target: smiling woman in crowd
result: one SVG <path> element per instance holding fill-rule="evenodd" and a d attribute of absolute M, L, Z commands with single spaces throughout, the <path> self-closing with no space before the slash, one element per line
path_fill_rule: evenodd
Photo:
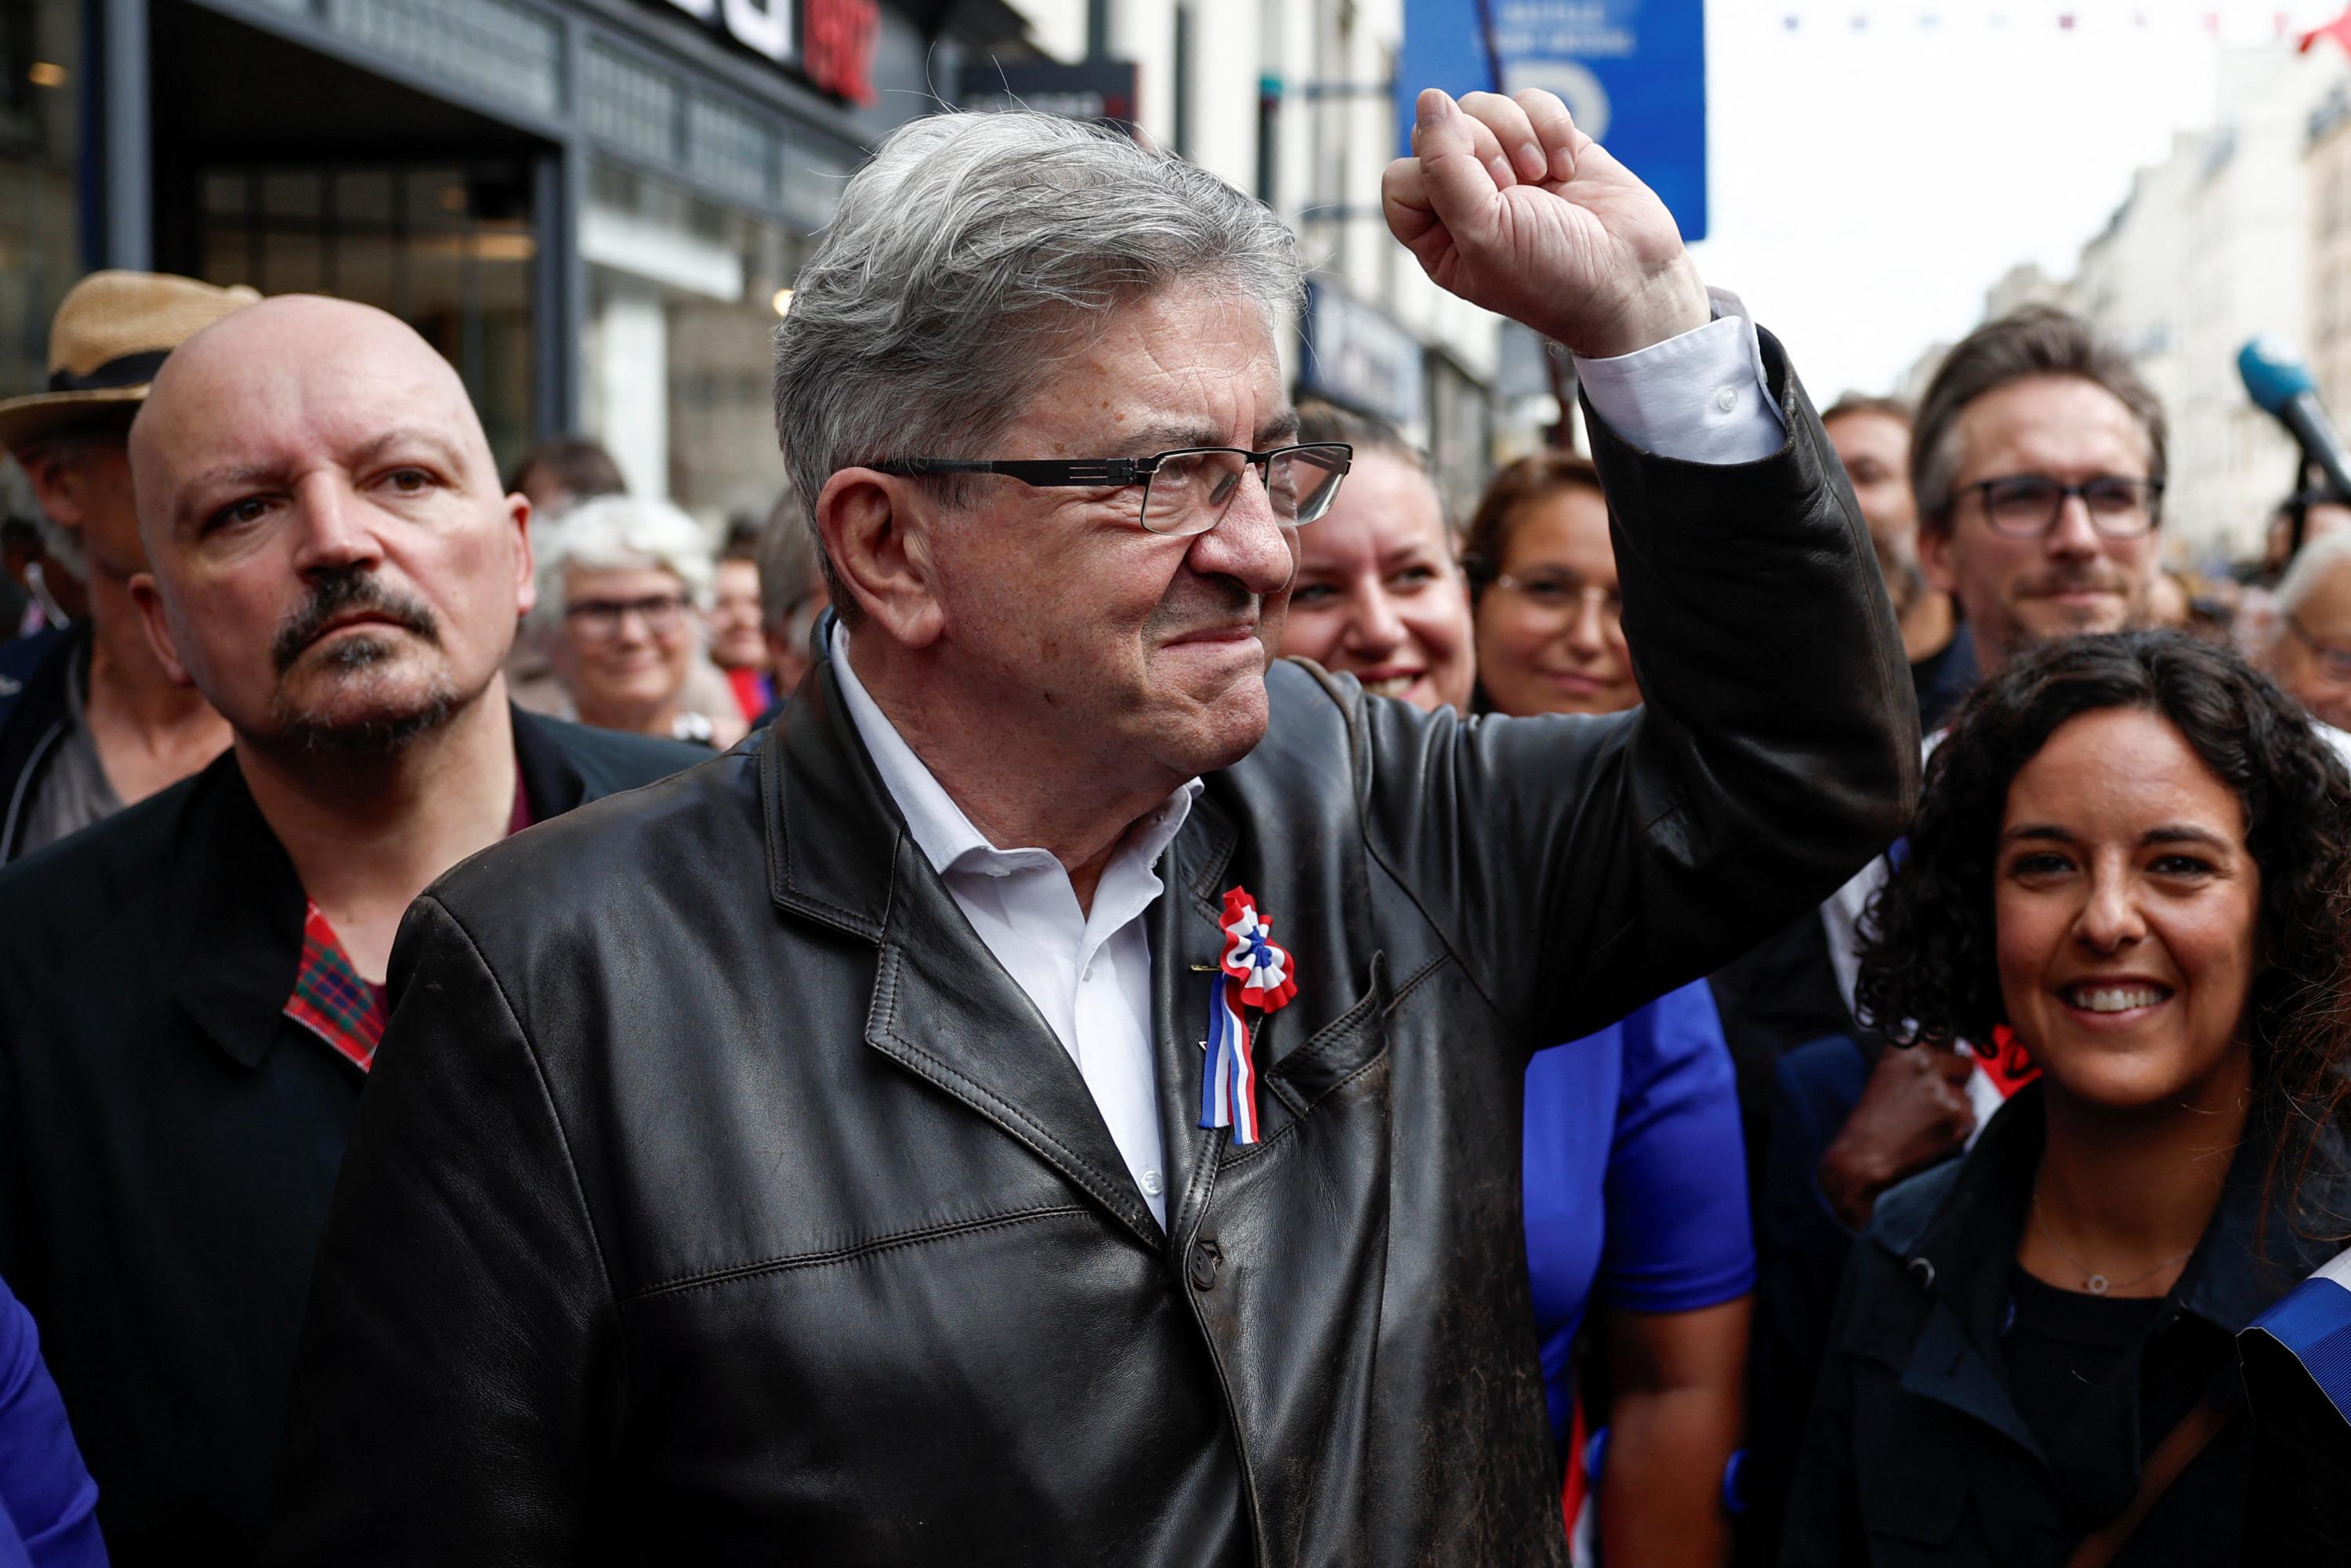
<path fill-rule="evenodd" d="M 1858 990 L 1864 1012 L 1916 1040 L 1987 1040 L 2006 1024 L 2043 1071 L 1992 1119 L 1971 1154 L 1888 1191 L 1848 1269 L 1788 1521 L 1783 1563 L 2034 1564 L 2119 1561 L 2140 1567 L 2236 1562 L 2252 1450 L 2231 1336 L 2325 1254 L 2309 1222 L 2340 1209 L 2337 1148 L 2290 1138 L 2289 1099 L 2340 1070 L 2342 995 L 2329 978 L 2351 934 L 2351 779 L 2295 705 L 2228 651 L 2174 632 L 2131 632 L 2053 643 L 2025 655 L 1979 689 L 1934 757 L 1907 858 L 1876 905 Z"/>
<path fill-rule="evenodd" d="M 1572 454 L 1547 450 L 1508 465 L 1492 478 L 1472 519 L 1464 549 L 1476 601 L 1476 653 L 1480 683 L 1489 707 L 1504 714 L 1619 712 L 1642 702 L 1621 622 L 1618 581 L 1605 500 L 1591 461 Z"/>
<path fill-rule="evenodd" d="M 1593 1318 L 1593 1364 L 1606 1365 L 1606 1457 L 1597 1489 L 1599 1530 L 1609 1561 L 1669 1568 L 1722 1563 L 1729 1543 L 1718 1485 L 1740 1429 L 1740 1385 L 1753 1269 L 1732 1071 L 1704 982 L 1670 993 L 1601 1032 L 1537 1053 L 1527 1069 L 1522 1186 L 1529 1259 L 1546 1391 L 1572 1507 L 1587 1492 L 1576 1385 L 1580 1331 Z M 1301 559 L 1280 651 L 1355 676 L 1369 689 L 1426 708 L 1468 708 L 1477 681 L 1468 579 L 1456 559 L 1441 502 L 1420 455 L 1388 424 L 1311 402 L 1301 408 L 1301 442 L 1347 442 L 1353 450 L 1349 479 L 1323 519 L 1296 534 Z M 1638 705 L 1619 635 L 1614 642 L 1623 678 L 1595 688 L 1620 696 L 1609 712 Z M 1586 472 L 1582 459 L 1561 456 L 1530 461 Z"/>
<path fill-rule="evenodd" d="M 1299 442 L 1343 443 L 1353 446 L 1352 469 L 1331 511 L 1314 528 L 1300 532 L 1301 552 L 1283 634 L 1282 653 L 1311 658 L 1332 671 L 1353 674 L 1374 695 L 1399 697 L 1428 711 L 1447 705 L 1468 712 L 1475 674 L 1467 596 L 1441 500 L 1421 457 L 1392 426 L 1316 401 L 1301 403 Z"/>
<path fill-rule="evenodd" d="M 540 546 L 536 617 L 549 635 L 554 667 L 581 722 L 605 728 L 702 742 L 724 748 L 741 737 L 747 726 L 730 702 L 715 714 L 687 712 L 683 692 L 701 645 L 695 611 L 707 597 L 713 571 L 709 545 L 695 521 L 665 502 L 611 495 L 578 505 Z"/>

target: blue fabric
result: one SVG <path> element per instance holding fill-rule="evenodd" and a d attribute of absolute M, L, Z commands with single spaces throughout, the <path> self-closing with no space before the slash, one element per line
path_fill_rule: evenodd
<path fill-rule="evenodd" d="M 0 1568 L 105 1568 L 107 1558 L 95 1516 L 96 1490 L 76 1447 L 60 1398 L 39 1354 L 37 1334 L 29 1314 L 0 1281 Z"/>
<path fill-rule="evenodd" d="M 1605 1030 L 1538 1053 L 1527 1068 L 1523 1169 L 1525 1224 L 1543 1373 L 1554 1435 L 1564 1441 L 1570 1416 L 1572 1346 L 1589 1304 L 1642 1312 L 1684 1312 L 1732 1301 L 1750 1291 L 1756 1275 L 1735 1075 L 1711 993 L 1699 981 L 1666 995 Z"/>
<path fill-rule="evenodd" d="M 2253 1322 L 2244 1333 L 2266 1333 L 2276 1339 L 2305 1369 L 2314 1384 L 2336 1410 L 2351 1419 L 2351 1291 L 2329 1280 L 2308 1279 Z"/>

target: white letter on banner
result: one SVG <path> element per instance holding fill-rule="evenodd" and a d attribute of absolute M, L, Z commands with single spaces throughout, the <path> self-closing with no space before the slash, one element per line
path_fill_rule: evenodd
<path fill-rule="evenodd" d="M 730 34 L 742 44 L 781 63 L 792 58 L 792 0 L 722 0 L 724 24 Z"/>

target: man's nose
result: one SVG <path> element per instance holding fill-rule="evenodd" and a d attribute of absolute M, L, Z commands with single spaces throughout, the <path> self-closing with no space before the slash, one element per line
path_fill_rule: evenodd
<path fill-rule="evenodd" d="M 1225 514 L 1214 527 L 1195 537 L 1189 557 L 1191 569 L 1200 574 L 1230 577 L 1258 595 L 1270 596 L 1288 588 L 1295 573 L 1297 559 L 1295 530 L 1281 527 L 1261 482 L 1253 468 L 1246 476 Z"/>
<path fill-rule="evenodd" d="M 2077 494 L 2063 498 L 2057 520 L 2044 539 L 2044 549 L 2053 556 L 2075 559 L 2091 558 L 2103 553 L 2103 542 L 2094 526 L 2086 501 Z"/>
<path fill-rule="evenodd" d="M 381 559 L 381 544 L 366 516 L 366 507 L 337 475 L 318 475 L 298 486 L 295 497 L 296 524 L 295 567 L 304 574 L 341 570 Z"/>

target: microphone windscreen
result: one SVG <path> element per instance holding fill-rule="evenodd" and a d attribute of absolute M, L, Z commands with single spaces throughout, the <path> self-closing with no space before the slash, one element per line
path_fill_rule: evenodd
<path fill-rule="evenodd" d="M 2246 342 L 2238 357 L 2238 369 L 2246 390 L 2252 402 L 2264 412 L 2277 417 L 2295 397 L 2315 391 L 2312 376 L 2300 357 L 2280 339 L 2265 334 Z"/>

